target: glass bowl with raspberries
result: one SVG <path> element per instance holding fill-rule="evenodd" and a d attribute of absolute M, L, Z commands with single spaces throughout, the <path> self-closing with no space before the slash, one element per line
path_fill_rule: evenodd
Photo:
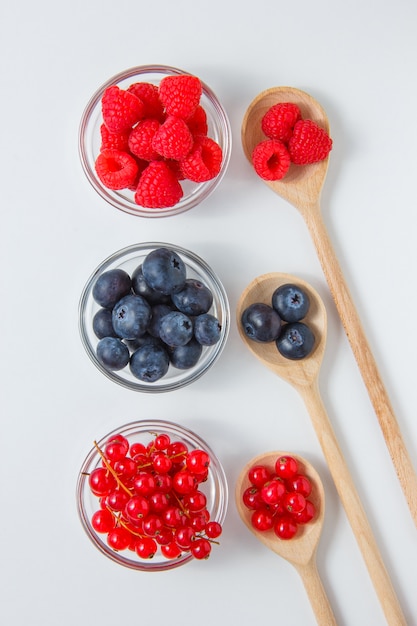
<path fill-rule="evenodd" d="M 227 294 L 220 280 L 210 266 L 198 255 L 177 245 L 156 242 L 135 244 L 115 252 L 101 263 L 90 276 L 82 292 L 79 305 L 79 327 L 81 339 L 88 356 L 100 371 L 111 380 L 131 390 L 142 392 L 165 392 L 179 389 L 197 380 L 213 366 L 225 347 L 230 327 L 230 309 Z"/>
<path fill-rule="evenodd" d="M 208 444 L 191 430 L 169 421 L 159 420 L 144 420 L 127 424 L 94 442 L 80 469 L 76 489 L 77 508 L 82 525 L 89 538 L 99 551 L 116 563 L 132 569 L 144 571 L 162 571 L 172 569 L 194 560 L 204 560 L 218 551 L 228 504 L 228 485 L 222 465 Z"/>
<path fill-rule="evenodd" d="M 90 183 L 102 198 L 116 208 L 133 215 L 144 217 L 166 217 L 187 211 L 203 201 L 216 189 L 225 174 L 231 155 L 231 130 L 229 120 L 224 108 L 212 90 L 199 77 L 173 67 L 161 65 L 145 65 L 131 68 L 112 77 L 97 90 L 88 103 L 82 116 L 79 132 L 79 152 L 83 169 Z"/>

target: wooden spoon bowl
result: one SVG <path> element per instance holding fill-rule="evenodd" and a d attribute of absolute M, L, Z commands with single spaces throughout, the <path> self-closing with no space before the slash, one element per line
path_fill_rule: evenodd
<path fill-rule="evenodd" d="M 316 553 L 323 526 L 325 507 L 325 495 L 323 485 L 319 476 L 314 467 L 302 457 L 295 454 L 289 453 L 298 461 L 301 472 L 308 476 L 312 485 L 312 491 L 309 498 L 315 506 L 316 516 L 311 522 L 299 526 L 296 534 L 291 540 L 283 540 L 276 536 L 273 530 L 265 532 L 258 531 L 251 525 L 251 517 L 253 512 L 246 507 L 242 498 L 244 492 L 250 485 L 248 477 L 248 471 L 253 465 L 262 464 L 269 468 L 273 472 L 276 459 L 280 456 L 290 454 L 281 450 L 260 455 L 248 462 L 241 472 L 237 480 L 235 494 L 237 510 L 242 520 L 249 530 L 268 548 L 289 562 L 296 568 L 302 579 L 314 611 L 318 624 L 329 626 L 336 625 L 336 621 L 317 570 L 316 561 Z"/>
<path fill-rule="evenodd" d="M 315 122 L 329 133 L 329 122 L 325 112 L 321 105 L 308 94 L 300 90 L 290 87 L 279 87 L 266 90 L 259 94 L 252 102 L 248 108 L 243 119 L 241 130 L 241 137 L 243 149 L 247 159 L 251 162 L 252 153 L 256 145 L 265 138 L 260 125 L 263 117 L 270 107 L 281 102 L 290 102 L 299 105 L 303 119 L 310 119 Z M 293 204 L 305 206 L 315 200 L 320 192 L 327 173 L 329 158 L 323 161 L 303 167 L 292 164 L 284 179 L 277 181 L 264 181 L 273 191 L 286 199 Z"/>
<path fill-rule="evenodd" d="M 242 293 L 237 306 L 237 326 L 242 339 L 253 354 L 266 366 L 276 374 L 294 385 L 310 384 L 318 375 L 324 354 L 327 334 L 327 316 L 325 307 L 317 292 L 305 281 L 292 275 L 284 273 L 268 273 L 255 278 Z M 309 297 L 310 303 L 309 311 L 303 320 L 313 331 L 315 338 L 315 345 L 313 351 L 308 358 L 297 361 L 293 361 L 284 357 L 278 352 L 275 342 L 267 343 L 261 343 L 250 340 L 245 334 L 240 320 L 245 309 L 251 304 L 259 302 L 271 305 L 271 300 L 274 290 L 280 286 L 287 283 L 296 284 L 303 288 Z"/>

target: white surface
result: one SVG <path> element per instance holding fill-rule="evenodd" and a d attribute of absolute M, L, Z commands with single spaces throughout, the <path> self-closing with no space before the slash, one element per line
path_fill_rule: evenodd
<path fill-rule="evenodd" d="M 139 395 L 110 383 L 86 358 L 77 331 L 77 304 L 84 282 L 98 263 L 112 252 L 135 242 L 157 240 L 177 243 L 194 251 L 210 263 L 226 286 L 233 312 L 241 291 L 257 275 L 271 271 L 289 272 L 309 280 L 325 300 L 329 318 L 328 346 L 320 380 L 321 392 L 410 626 L 417 624 L 417 536 L 376 419 L 306 229 L 298 213 L 256 179 L 244 157 L 240 142 L 240 124 L 247 106 L 257 93 L 271 86 L 289 85 L 309 91 L 329 113 L 334 147 L 321 205 L 326 223 L 416 466 L 417 444 L 415 361 L 416 262 L 415 209 L 417 87 L 415 79 L 417 5 L 411 0 L 383 4 L 369 0 L 341 3 L 330 0 L 287 2 L 260 0 L 254 3 L 163 1 L 156 4 L 127 1 L 23 2 L 3 5 L 0 18 L 2 215 L 0 233 L 2 318 L 1 367 L 1 476 L 0 589 L 2 621 L 6 626 L 141 623 L 227 624 L 315 624 L 314 616 L 296 570 L 254 540 L 237 517 L 233 498 L 234 482 L 241 467 L 253 456 L 274 448 L 298 452 L 314 462 L 324 481 L 327 495 L 327 516 L 317 564 L 340 626 L 383 625 L 385 620 L 360 553 L 340 503 L 304 405 L 291 387 L 263 368 L 244 347 L 233 324 L 228 344 L 217 366 L 193 386 L 168 395 Z M 118 567 L 96 551 L 84 534 L 77 517 L 74 492 L 78 468 L 94 440 L 114 428 L 137 418 L 171 418 L 195 430 L 215 448 L 227 472 L 231 495 L 221 546 L 206 563 L 197 562 L 170 573 L 146 575 Z M 92 189 L 82 172 L 77 153 L 78 122 L 88 98 L 106 79 L 125 68 L 149 63 L 171 64 L 197 74 L 218 94 L 230 116 L 235 146 L 227 175 L 213 196 L 191 212 L 169 219 L 147 220 L 126 215 L 105 204 Z"/>

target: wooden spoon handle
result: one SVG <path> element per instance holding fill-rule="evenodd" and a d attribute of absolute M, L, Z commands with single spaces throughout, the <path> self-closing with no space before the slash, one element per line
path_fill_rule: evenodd
<path fill-rule="evenodd" d="M 337 622 L 324 588 L 317 569 L 315 557 L 310 562 L 304 565 L 295 565 L 298 572 L 301 577 L 319 626 L 337 626 Z"/>
<path fill-rule="evenodd" d="M 395 415 L 359 318 L 351 297 L 318 207 L 303 215 L 315 245 L 320 262 L 343 325 L 372 403 L 400 483 L 416 527 L 417 525 L 417 477 L 400 431 Z"/>
<path fill-rule="evenodd" d="M 373 584 L 382 606 L 388 623 L 392 626 L 406 626 L 406 621 L 384 564 L 372 531 L 340 448 L 321 398 L 316 380 L 311 386 L 300 386 L 298 389 L 305 402 L 333 479 L 347 516 L 360 548 Z"/>

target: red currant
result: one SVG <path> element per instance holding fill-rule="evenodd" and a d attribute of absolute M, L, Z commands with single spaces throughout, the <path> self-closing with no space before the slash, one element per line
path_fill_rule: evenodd
<path fill-rule="evenodd" d="M 173 530 L 165 526 L 163 526 L 158 532 L 156 536 L 155 537 L 156 542 L 160 545 L 166 545 L 173 541 Z"/>
<path fill-rule="evenodd" d="M 183 512 L 179 507 L 175 506 L 171 506 L 164 510 L 162 514 L 162 518 L 166 526 L 173 528 L 177 528 L 185 524 L 187 518 Z"/>
<path fill-rule="evenodd" d="M 170 437 L 166 434 L 161 434 L 157 436 L 156 437 L 154 441 L 154 446 L 156 450 L 160 450 L 162 451 L 167 449 L 170 444 Z"/>
<path fill-rule="evenodd" d="M 129 519 L 134 521 L 139 520 L 146 517 L 150 510 L 150 506 L 148 500 L 144 496 L 138 495 L 130 498 L 126 504 L 125 508 L 125 512 Z"/>
<path fill-rule="evenodd" d="M 121 551 L 127 549 L 131 542 L 131 534 L 125 527 L 120 526 L 115 528 L 108 533 L 107 538 L 108 545 L 112 548 L 117 551 Z"/>
<path fill-rule="evenodd" d="M 89 483 L 92 493 L 97 496 L 101 496 L 108 495 L 112 490 L 116 488 L 117 484 L 116 480 L 110 472 L 104 467 L 98 467 L 91 472 L 89 476 Z"/>
<path fill-rule="evenodd" d="M 110 509 L 114 511 L 122 511 L 126 505 L 130 498 L 130 497 L 126 492 L 122 490 L 116 489 L 106 496 L 106 506 Z"/>
<path fill-rule="evenodd" d="M 120 435 L 117 435 L 110 438 L 106 444 L 104 448 L 104 452 L 107 459 L 111 461 L 115 461 L 120 460 L 126 456 L 128 452 L 129 448 L 129 444 L 126 438 Z"/>
<path fill-rule="evenodd" d="M 247 488 L 244 492 L 242 496 L 243 502 L 247 508 L 254 510 L 261 507 L 262 501 L 260 492 L 258 488 L 252 486 Z"/>
<path fill-rule="evenodd" d="M 175 542 L 171 542 L 171 543 L 161 546 L 161 551 L 164 556 L 169 559 L 171 559 L 178 558 L 181 554 L 182 552 L 180 548 Z"/>
<path fill-rule="evenodd" d="M 195 538 L 195 533 L 194 529 L 190 526 L 186 525 L 175 530 L 174 536 L 174 540 L 181 549 L 190 550 L 191 545 Z"/>
<path fill-rule="evenodd" d="M 273 518 L 272 514 L 269 510 L 265 508 L 261 508 L 254 511 L 251 517 L 251 522 L 253 527 L 257 530 L 261 531 L 265 531 L 270 530 L 273 526 Z"/>
<path fill-rule="evenodd" d="M 202 532 L 204 529 L 210 518 L 209 512 L 205 508 L 205 510 L 195 513 L 190 514 L 189 522 L 194 530 L 197 532 Z"/>
<path fill-rule="evenodd" d="M 301 512 L 297 513 L 293 516 L 294 520 L 299 524 L 305 524 L 311 521 L 315 517 L 316 513 L 316 509 L 313 503 L 307 499 L 305 508 Z"/>
<path fill-rule="evenodd" d="M 294 521 L 290 516 L 284 516 L 279 518 L 274 525 L 274 531 L 277 536 L 281 539 L 285 539 L 287 540 L 293 538 L 297 531 L 297 525 Z"/>
<path fill-rule="evenodd" d="M 156 483 L 155 479 L 153 475 L 149 473 L 144 471 L 140 471 L 134 479 L 133 484 L 135 491 L 138 495 L 148 496 L 155 492 L 156 487 Z"/>
<path fill-rule="evenodd" d="M 111 512 L 107 509 L 100 509 L 94 513 L 91 520 L 91 524 L 96 532 L 103 533 L 107 533 L 111 531 L 115 526 L 116 519 Z"/>
<path fill-rule="evenodd" d="M 188 494 L 194 491 L 196 485 L 196 481 L 193 475 L 187 471 L 183 470 L 176 473 L 173 477 L 173 487 L 177 493 L 183 495 Z"/>
<path fill-rule="evenodd" d="M 298 463 L 296 459 L 290 456 L 281 456 L 276 460 L 275 467 L 276 474 L 280 477 L 284 479 L 288 479 L 294 476 L 298 473 Z"/>
<path fill-rule="evenodd" d="M 204 474 L 209 466 L 210 462 L 210 457 L 205 451 L 198 449 L 190 451 L 186 459 L 186 464 L 190 471 L 196 474 Z"/>
<path fill-rule="evenodd" d="M 280 479 L 272 479 L 265 483 L 261 490 L 261 499 L 267 504 L 278 504 L 286 492 L 286 488 L 284 482 Z"/>
<path fill-rule="evenodd" d="M 155 476 L 155 489 L 160 492 L 167 493 L 171 491 L 172 487 L 172 479 L 170 475 L 168 474 L 159 474 Z"/>
<path fill-rule="evenodd" d="M 135 550 L 137 554 L 140 558 L 148 559 L 153 558 L 157 550 L 157 545 L 154 539 L 150 537 L 139 538 L 135 543 Z"/>
<path fill-rule="evenodd" d="M 149 496 L 149 503 L 151 511 L 155 513 L 161 513 L 169 507 L 171 500 L 168 494 L 160 492 L 155 492 Z"/>
<path fill-rule="evenodd" d="M 222 532 L 222 528 L 221 524 L 215 521 L 210 521 L 205 527 L 205 533 L 208 538 L 213 539 L 214 539 L 220 536 Z"/>
<path fill-rule="evenodd" d="M 142 529 L 144 533 L 148 536 L 152 537 L 156 537 L 161 531 L 164 525 L 160 515 L 150 513 L 143 521 L 142 524 Z"/>
<path fill-rule="evenodd" d="M 312 486 L 310 481 L 308 477 L 302 474 L 298 474 L 291 478 L 287 481 L 289 490 L 295 491 L 300 493 L 307 498 L 311 494 Z"/>
<path fill-rule="evenodd" d="M 136 464 L 131 457 L 125 457 L 116 461 L 114 464 L 114 469 L 119 477 L 123 480 L 126 481 L 132 478 L 136 474 L 137 468 Z"/>
<path fill-rule="evenodd" d="M 300 493 L 293 491 L 295 492 L 287 492 L 283 499 L 283 506 L 287 509 L 289 513 L 293 513 L 296 514 L 301 512 L 305 508 L 306 504 L 306 500 L 304 496 Z"/>
<path fill-rule="evenodd" d="M 270 473 L 268 469 L 263 465 L 255 465 L 249 469 L 248 476 L 249 479 L 252 484 L 258 487 L 262 487 L 270 478 Z"/>
<path fill-rule="evenodd" d="M 134 444 L 133 442 L 130 448 L 130 454 L 132 458 L 140 454 L 146 454 L 146 446 L 143 444 L 139 442 L 135 442 Z"/>
<path fill-rule="evenodd" d="M 194 557 L 198 559 L 204 559 L 208 558 L 211 552 L 211 543 L 207 539 L 201 538 L 194 541 L 191 546 L 191 552 Z"/>
<path fill-rule="evenodd" d="M 197 512 L 201 511 L 205 508 L 207 503 L 207 499 L 204 493 L 200 491 L 195 491 L 185 496 L 183 501 L 184 505 L 189 512 Z"/>
<path fill-rule="evenodd" d="M 166 456 L 164 452 L 157 452 L 152 455 L 152 463 L 153 469 L 157 472 L 161 474 L 167 474 L 171 470 L 172 466 L 172 462 L 170 458 Z"/>

